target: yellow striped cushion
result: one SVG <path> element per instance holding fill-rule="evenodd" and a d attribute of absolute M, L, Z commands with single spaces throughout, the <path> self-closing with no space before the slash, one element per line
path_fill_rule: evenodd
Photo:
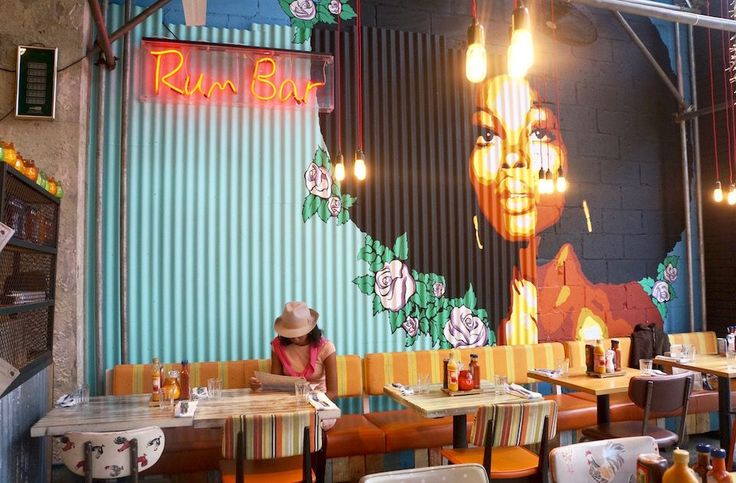
<path fill-rule="evenodd" d="M 495 430 L 494 439 L 492 443 L 492 447 L 521 446 L 539 443 L 542 436 L 544 417 L 549 416 L 549 430 L 548 439 L 553 439 L 556 434 L 557 408 L 556 402 L 551 400 L 539 400 L 527 402 L 498 404 L 479 407 L 471 434 L 471 441 L 477 446 L 483 446 L 485 442 L 485 433 L 488 421 L 492 419 Z"/>
<path fill-rule="evenodd" d="M 338 397 L 353 397 L 362 395 L 363 383 L 363 377 L 362 362 L 360 357 L 356 355 L 336 355 L 338 389 L 337 393 Z"/>
<path fill-rule="evenodd" d="M 322 433 L 318 413 L 314 411 L 300 411 L 292 413 L 257 415 L 244 415 L 226 418 L 223 434 L 222 454 L 225 459 L 236 459 L 236 451 L 237 439 L 242 429 L 245 433 L 245 460 L 263 460 L 295 456 L 303 453 L 302 442 L 303 431 L 305 427 L 309 427 L 310 443 L 310 452 L 318 451 L 321 447 L 322 441 Z"/>
<path fill-rule="evenodd" d="M 554 368 L 557 360 L 564 359 L 564 350 L 560 343 L 544 343 L 535 345 L 501 346 L 461 349 L 460 355 L 466 369 L 468 366 L 471 352 L 479 355 L 479 365 L 481 369 L 481 379 L 492 380 L 495 374 L 506 375 L 510 383 L 524 383 L 535 382 L 527 377 L 527 370 L 538 368 Z M 443 359 L 450 356 L 450 350 L 439 350 L 367 354 L 364 358 L 364 370 L 365 392 L 370 395 L 383 394 L 383 386 L 394 382 L 409 385 L 417 384 L 417 374 L 429 374 L 432 383 L 440 383 L 443 379 Z"/>
<path fill-rule="evenodd" d="M 690 344 L 696 347 L 696 354 L 713 354 L 717 353 L 717 338 L 715 332 L 711 331 L 705 332 L 696 332 L 673 334 L 669 334 L 669 339 L 671 344 Z"/>
<path fill-rule="evenodd" d="M 564 347 L 565 355 L 570 361 L 570 369 L 585 369 L 586 365 L 585 360 L 585 344 L 595 344 L 595 340 L 592 341 L 566 341 L 562 343 Z M 631 341 L 630 337 L 617 337 L 613 339 L 619 340 L 619 348 L 621 352 L 622 362 L 622 367 L 627 367 L 629 364 Z M 611 349 L 611 338 L 601 340 L 605 349 Z"/>
<path fill-rule="evenodd" d="M 224 388 L 240 388 L 247 387 L 243 371 L 245 361 L 226 361 L 224 362 L 192 362 L 189 367 L 191 387 L 206 386 L 208 378 L 222 378 Z M 120 364 L 113 367 L 112 375 L 112 383 L 111 394 L 116 395 L 142 394 L 150 392 L 152 385 L 151 364 Z M 170 369 L 180 370 L 182 365 L 178 363 L 168 363 L 163 365 L 165 373 Z"/>

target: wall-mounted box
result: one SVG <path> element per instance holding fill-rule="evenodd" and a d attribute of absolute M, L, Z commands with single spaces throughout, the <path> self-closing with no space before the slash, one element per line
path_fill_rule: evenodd
<path fill-rule="evenodd" d="M 16 98 L 15 117 L 20 118 L 53 120 L 55 116 L 55 104 L 57 72 L 58 49 L 32 46 L 18 46 L 16 74 Z"/>

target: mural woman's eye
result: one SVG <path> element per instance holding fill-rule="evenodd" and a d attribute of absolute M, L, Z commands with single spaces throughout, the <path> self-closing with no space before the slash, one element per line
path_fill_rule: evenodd
<path fill-rule="evenodd" d="M 498 135 L 492 128 L 485 126 L 477 126 L 477 135 L 476 146 L 484 146 L 489 145 L 495 142 L 498 136 Z"/>
<path fill-rule="evenodd" d="M 548 142 L 553 142 L 556 140 L 556 136 L 552 130 L 545 128 L 539 127 L 533 129 L 531 133 L 531 137 L 533 141 Z"/>

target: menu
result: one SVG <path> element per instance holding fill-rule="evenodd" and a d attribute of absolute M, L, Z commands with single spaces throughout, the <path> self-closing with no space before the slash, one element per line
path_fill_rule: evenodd
<path fill-rule="evenodd" d="M 267 372 L 255 371 L 254 376 L 261 382 L 263 390 L 270 391 L 294 392 L 295 388 L 295 383 L 302 381 L 304 381 L 304 378 L 278 375 Z"/>

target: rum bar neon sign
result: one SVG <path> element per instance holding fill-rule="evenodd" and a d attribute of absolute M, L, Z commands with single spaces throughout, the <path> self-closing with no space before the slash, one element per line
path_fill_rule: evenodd
<path fill-rule="evenodd" d="M 143 38 L 141 46 L 142 77 L 141 96 L 142 101 L 292 108 L 317 107 L 320 112 L 331 112 L 334 106 L 333 89 L 333 56 L 299 52 L 230 45 Z"/>

